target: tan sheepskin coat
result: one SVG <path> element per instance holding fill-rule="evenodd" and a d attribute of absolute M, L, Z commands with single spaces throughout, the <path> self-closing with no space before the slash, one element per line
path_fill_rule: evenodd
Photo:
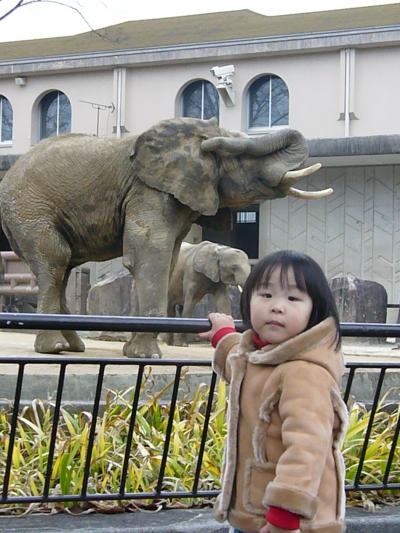
<path fill-rule="evenodd" d="M 344 489 L 344 464 L 339 448 L 347 423 L 347 409 L 341 398 L 339 385 L 344 369 L 342 353 L 335 350 L 335 324 L 333 318 L 327 318 L 316 326 L 278 345 L 269 345 L 257 351 L 252 342 L 253 331 L 228 334 L 217 345 L 213 363 L 215 371 L 230 384 L 228 419 L 228 431 L 225 449 L 221 493 L 218 498 L 214 510 L 216 518 L 221 521 L 228 519 L 231 525 L 249 533 L 256 532 L 265 524 L 264 515 L 269 505 L 280 507 L 302 516 L 300 529 L 302 533 L 340 533 L 344 531 L 345 496 Z"/>

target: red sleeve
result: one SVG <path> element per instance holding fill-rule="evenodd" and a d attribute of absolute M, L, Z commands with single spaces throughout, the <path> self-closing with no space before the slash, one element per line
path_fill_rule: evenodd
<path fill-rule="evenodd" d="M 300 525 L 300 515 L 291 512 L 281 508 L 273 506 L 270 506 L 268 510 L 265 515 L 266 521 L 274 525 L 283 529 L 292 530 L 299 529 Z"/>
<path fill-rule="evenodd" d="M 226 335 L 230 333 L 236 333 L 236 332 L 235 328 L 231 327 L 224 327 L 217 330 L 217 331 L 213 336 L 211 340 L 212 346 L 215 348 L 220 340 Z"/>

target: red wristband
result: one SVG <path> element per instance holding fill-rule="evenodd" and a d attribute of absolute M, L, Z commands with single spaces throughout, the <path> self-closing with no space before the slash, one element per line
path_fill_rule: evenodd
<path fill-rule="evenodd" d="M 300 515 L 296 514 L 284 509 L 278 507 L 270 506 L 268 510 L 265 515 L 266 521 L 274 525 L 283 529 L 292 530 L 299 529 L 300 525 Z"/>
<path fill-rule="evenodd" d="M 230 333 L 235 333 L 236 331 L 234 327 L 230 327 L 226 326 L 228 327 L 223 327 L 218 330 L 217 331 L 213 336 L 211 340 L 212 346 L 215 348 L 220 340 L 226 335 Z"/>

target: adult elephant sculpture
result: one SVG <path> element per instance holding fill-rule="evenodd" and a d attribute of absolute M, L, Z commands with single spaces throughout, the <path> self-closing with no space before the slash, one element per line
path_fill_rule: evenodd
<path fill-rule="evenodd" d="M 191 317 L 195 305 L 207 294 L 212 294 L 215 300 L 216 310 L 222 313 L 231 314 L 231 306 L 228 289 L 229 285 L 242 287 L 250 272 L 250 266 L 247 254 L 241 250 L 207 241 L 196 244 L 182 243 L 177 262 L 172 273 L 168 293 L 168 316 L 175 316 L 176 306 L 182 307 L 181 317 Z M 167 341 L 171 344 L 182 345 L 186 344 L 186 338 L 182 335 L 169 335 Z"/>
<path fill-rule="evenodd" d="M 28 263 L 37 279 L 39 288 L 38 311 L 44 313 L 67 313 L 65 289 L 71 269 L 87 261 L 104 261 L 123 255 L 123 263 L 135 278 L 138 316 L 165 316 L 167 309 L 167 295 L 170 273 L 176 261 L 181 243 L 194 221 L 203 215 L 212 217 L 222 208 L 246 206 L 256 201 L 292 195 L 308 198 L 320 197 L 332 191 L 304 192 L 291 187 L 299 178 L 318 169 L 319 164 L 300 171 L 289 172 L 301 165 L 307 156 L 306 144 L 301 134 L 294 130 L 286 129 L 255 138 L 221 129 L 215 121 L 179 118 L 160 122 L 137 137 L 118 139 L 100 139 L 89 135 L 73 134 L 44 140 L 18 159 L 0 183 L 0 205 L 3 229 L 14 251 Z M 35 351 L 42 353 L 57 353 L 64 350 L 83 351 L 85 346 L 75 332 L 41 331 L 35 339 Z M 155 334 L 137 333 L 124 346 L 124 354 L 129 357 L 160 355 Z"/>

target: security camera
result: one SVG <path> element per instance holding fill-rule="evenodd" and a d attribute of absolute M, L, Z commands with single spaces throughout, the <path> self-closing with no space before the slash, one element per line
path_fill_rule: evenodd
<path fill-rule="evenodd" d="M 227 65 L 222 67 L 216 66 L 212 67 L 210 70 L 213 75 L 219 78 L 224 78 L 229 77 L 233 75 L 235 71 L 234 65 Z"/>

